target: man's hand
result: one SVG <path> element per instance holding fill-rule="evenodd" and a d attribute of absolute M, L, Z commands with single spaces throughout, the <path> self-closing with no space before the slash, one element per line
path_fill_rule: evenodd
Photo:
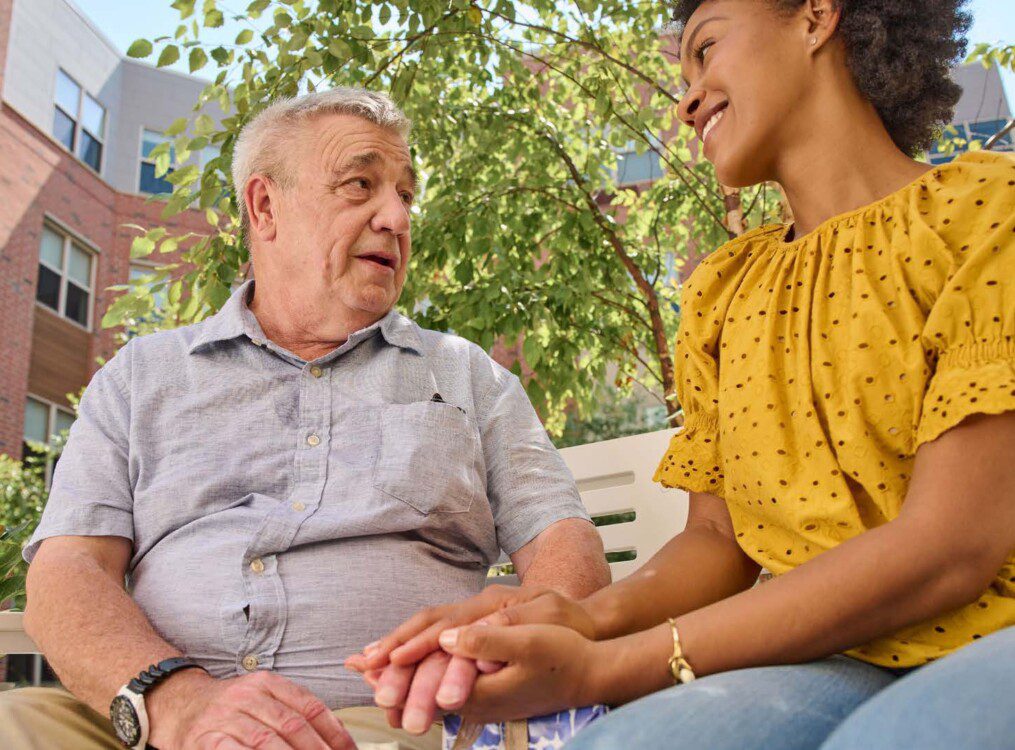
<path fill-rule="evenodd" d="M 389 665 L 382 670 L 366 671 L 363 676 L 375 692 L 375 701 L 378 706 L 385 708 L 389 725 L 414 734 L 424 734 L 438 715 L 460 709 L 468 699 L 479 673 L 490 674 L 500 670 L 504 665 L 498 662 L 479 662 L 463 657 L 450 656 L 442 651 L 435 651 L 418 664 L 405 667 Z"/>
<path fill-rule="evenodd" d="M 387 709 L 388 723 L 395 728 L 400 728 L 411 734 L 420 735 L 427 731 L 441 710 L 452 710 L 463 704 L 470 694 L 477 675 L 476 663 L 470 659 L 452 657 L 439 650 L 430 654 L 417 665 L 403 666 L 390 665 L 383 670 L 367 672 L 364 677 L 375 691 L 375 701 L 378 706 Z"/>
<path fill-rule="evenodd" d="M 151 725 L 150 743 L 161 750 L 240 750 L 245 747 L 272 750 L 355 750 L 355 744 L 343 726 L 322 701 L 304 688 L 276 674 L 266 671 L 229 679 L 216 679 L 199 672 L 189 670 L 175 675 L 154 689 L 147 703 Z"/>

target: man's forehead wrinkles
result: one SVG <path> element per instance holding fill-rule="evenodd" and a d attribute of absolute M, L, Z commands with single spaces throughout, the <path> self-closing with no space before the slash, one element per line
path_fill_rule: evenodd
<path fill-rule="evenodd" d="M 340 169 L 345 170 L 368 167 L 377 164 L 383 160 L 382 154 L 375 150 L 356 153 L 349 157 L 340 165 Z"/>

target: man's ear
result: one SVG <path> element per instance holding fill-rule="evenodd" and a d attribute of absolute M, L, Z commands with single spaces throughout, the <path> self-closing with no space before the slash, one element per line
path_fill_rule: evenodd
<path fill-rule="evenodd" d="M 813 51 L 822 48 L 829 39 L 834 35 L 841 18 L 841 0 L 806 0 L 802 12 L 806 37 L 806 46 Z"/>
<path fill-rule="evenodd" d="M 249 222 L 249 231 L 251 235 L 263 241 L 274 241 L 277 231 L 277 210 L 278 188 L 269 176 L 254 172 L 249 178 L 244 189 L 243 197 Z"/>

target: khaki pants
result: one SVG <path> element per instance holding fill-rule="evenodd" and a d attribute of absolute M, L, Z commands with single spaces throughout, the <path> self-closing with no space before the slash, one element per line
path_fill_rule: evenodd
<path fill-rule="evenodd" d="M 116 738 L 109 720 L 61 689 L 53 688 L 23 688 L 0 692 L 0 749 L 5 750 L 122 750 L 122 746 Z M 336 715 L 343 723 L 361 750 L 441 750 L 441 727 L 436 725 L 425 735 L 417 737 L 389 727 L 382 710 L 374 707 L 360 707 L 337 710 Z"/>

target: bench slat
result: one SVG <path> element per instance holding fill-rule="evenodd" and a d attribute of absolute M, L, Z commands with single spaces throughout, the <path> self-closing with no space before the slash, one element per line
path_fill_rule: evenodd
<path fill-rule="evenodd" d="M 13 654 L 26 654 L 37 653 L 38 649 L 34 642 L 25 633 L 23 627 L 23 614 L 19 612 L 0 612 L 0 655 Z"/>

